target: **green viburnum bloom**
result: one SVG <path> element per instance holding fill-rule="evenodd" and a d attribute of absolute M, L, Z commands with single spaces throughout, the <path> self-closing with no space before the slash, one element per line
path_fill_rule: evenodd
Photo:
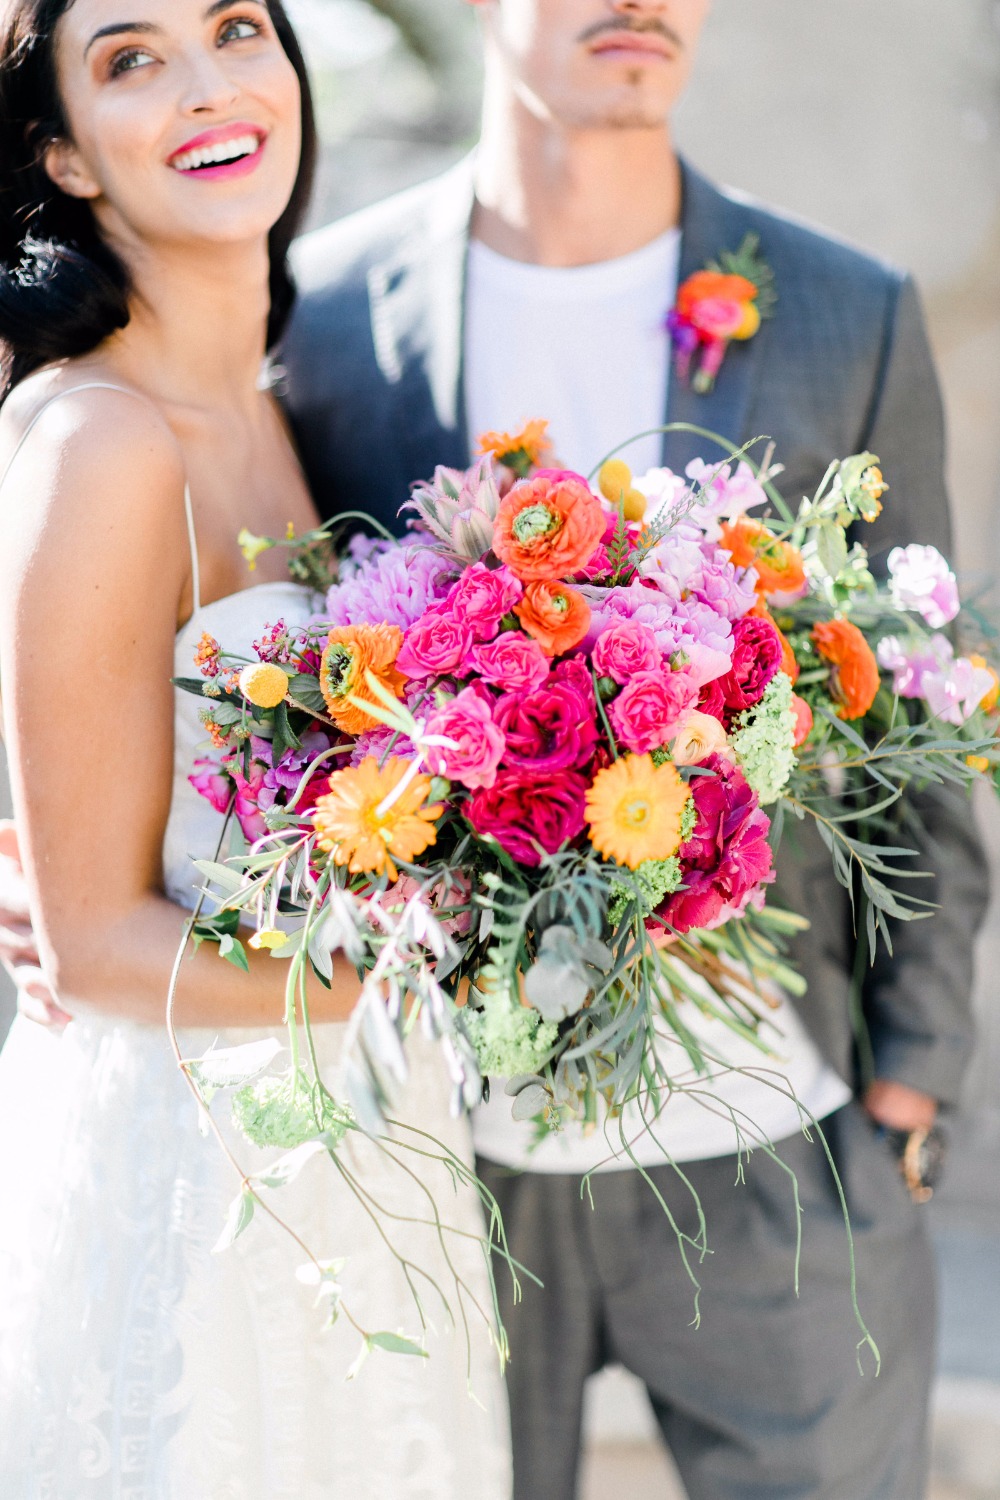
<path fill-rule="evenodd" d="M 794 739 L 796 720 L 791 706 L 793 693 L 792 683 L 784 672 L 778 672 L 769 684 L 761 701 L 737 717 L 732 738 L 733 748 L 747 781 L 765 806 L 776 801 L 786 785 L 795 763 Z"/>
<path fill-rule="evenodd" d="M 643 917 L 650 915 L 668 895 L 677 889 L 681 882 L 681 869 L 679 859 L 675 856 L 665 860 L 651 860 L 642 862 L 632 874 L 641 892 L 641 913 Z M 611 899 L 608 911 L 608 919 L 613 926 L 617 926 L 629 904 L 635 900 L 635 891 L 623 884 L 613 882 L 611 886 Z M 693 807 L 689 800 L 683 816 L 688 817 L 689 809 L 692 816 L 689 822 L 693 821 Z M 684 838 L 690 837 L 690 827 Z"/>
<path fill-rule="evenodd" d="M 245 1138 L 254 1145 L 290 1150 L 324 1132 L 332 1136 L 338 1145 L 353 1120 L 350 1110 L 326 1098 L 321 1099 L 318 1114 L 313 1103 L 313 1094 L 309 1083 L 300 1075 L 297 1088 L 294 1075 L 289 1073 L 281 1077 L 267 1077 L 250 1084 L 234 1096 L 232 1106 L 233 1121 Z"/>
<path fill-rule="evenodd" d="M 558 1027 L 544 1020 L 538 1012 L 494 996 L 487 998 L 485 1009 L 466 1008 L 463 1018 L 466 1033 L 476 1053 L 480 1068 L 484 1075 L 508 1077 L 537 1072 L 544 1063 L 558 1039 Z"/>

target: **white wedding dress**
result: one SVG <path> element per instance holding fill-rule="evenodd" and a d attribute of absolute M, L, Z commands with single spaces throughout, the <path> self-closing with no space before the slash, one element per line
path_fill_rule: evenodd
<path fill-rule="evenodd" d="M 303 1252 L 260 1214 L 230 1249 L 212 1254 L 239 1182 L 215 1142 L 199 1134 L 196 1106 L 178 1070 L 163 1027 L 88 1016 L 56 1036 L 18 1019 L 0 1057 L 0 1497 L 12 1500 L 509 1500 L 511 1484 L 506 1402 L 496 1351 L 468 1298 L 462 1309 L 433 1233 L 394 1220 L 385 1226 L 395 1245 L 446 1289 L 459 1332 L 426 1282 L 420 1288 L 429 1324 L 427 1359 L 376 1351 L 349 1381 L 361 1339 L 343 1318 L 328 1332 L 314 1292 L 295 1279 Z M 351 1312 L 367 1330 L 421 1335 L 420 1319 L 402 1274 L 373 1220 L 322 1155 L 270 1201 L 320 1259 L 347 1258 L 340 1280 Z M 164 888 L 183 907 L 194 904 L 192 857 L 212 858 L 222 819 L 186 780 L 203 734 L 196 697 L 176 694 L 174 798 L 164 845 Z M 310 598 L 297 584 L 264 584 L 199 608 L 176 640 L 175 673 L 190 677 L 194 649 L 203 630 L 245 655 L 266 623 L 302 621 Z M 471 1162 L 468 1122 L 449 1117 L 449 1081 L 437 1051 L 418 1039 L 410 1051 L 411 1077 L 396 1112 Z M 369 1142 L 351 1137 L 342 1149 L 352 1170 L 383 1211 L 426 1217 L 426 1196 Z M 484 1231 L 479 1205 L 436 1164 L 412 1160 L 446 1221 L 476 1236 Z M 491 1307 L 481 1247 L 470 1238 L 450 1241 L 451 1255 L 484 1309 Z M 257 1030 L 182 1032 L 185 1056 L 258 1038 Z M 344 1024 L 316 1027 L 323 1076 L 334 1089 Z M 273 1156 L 229 1133 L 242 1168 L 251 1175 Z M 212 1114 L 226 1119 L 225 1098 L 218 1096 Z M 468 1360 L 462 1313 L 472 1336 Z"/>

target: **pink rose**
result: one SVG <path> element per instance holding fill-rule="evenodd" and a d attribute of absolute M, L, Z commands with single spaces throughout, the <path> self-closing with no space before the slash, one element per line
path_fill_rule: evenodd
<path fill-rule="evenodd" d="M 583 831 L 585 819 L 585 796 L 588 783 L 584 776 L 574 771 L 560 771 L 554 775 L 510 768 L 499 773 L 493 787 L 476 792 L 466 803 L 463 810 L 474 831 L 481 836 L 491 835 L 512 858 L 526 866 L 536 866 L 541 862 L 537 844 L 551 855 Z"/>
<path fill-rule="evenodd" d="M 734 640 L 731 670 L 718 680 L 728 714 L 732 716 L 754 706 L 761 700 L 768 685 L 781 667 L 783 654 L 781 640 L 777 630 L 769 620 L 755 616 L 747 616 L 735 622 L 733 629 Z"/>
<path fill-rule="evenodd" d="M 494 710 L 494 718 L 506 736 L 505 764 L 527 770 L 550 772 L 583 765 L 592 758 L 598 737 L 594 699 L 589 671 L 580 659 L 570 659 L 559 664 L 541 686 L 530 693 L 507 693 L 499 700 Z"/>
<path fill-rule="evenodd" d="M 472 789 L 492 786 L 505 748 L 504 734 L 493 721 L 489 702 L 484 694 L 475 687 L 468 687 L 430 716 L 427 723 L 427 734 L 437 736 L 444 736 L 456 742 L 454 748 L 433 745 L 427 753 L 426 762 L 433 772 Z"/>
<path fill-rule="evenodd" d="M 663 656 L 651 627 L 633 620 L 622 619 L 609 625 L 598 638 L 591 657 L 593 667 L 599 676 L 611 678 L 623 686 L 639 673 L 655 671 L 663 667 Z"/>
<path fill-rule="evenodd" d="M 430 608 L 407 630 L 395 666 L 407 678 L 417 678 L 455 673 L 472 645 L 472 629 L 468 622 L 459 618 L 446 608 L 439 605 Z"/>
<path fill-rule="evenodd" d="M 703 334 L 712 339 L 731 339 L 743 323 L 746 312 L 746 304 L 734 298 L 720 297 L 706 297 L 698 300 L 690 315 L 692 323 Z"/>
<path fill-rule="evenodd" d="M 697 699 L 698 689 L 688 674 L 682 671 L 661 670 L 638 673 L 609 706 L 609 717 L 616 736 L 630 751 L 641 754 L 663 746 L 673 737 L 681 720 Z"/>
<path fill-rule="evenodd" d="M 422 891 L 423 900 L 437 916 L 445 933 L 455 936 L 466 936 L 471 928 L 473 912 L 471 908 L 472 887 L 469 878 L 462 872 L 446 872 L 439 881 L 429 887 L 410 876 L 403 875 L 380 896 L 379 903 L 383 910 L 398 917 L 411 899 Z M 459 909 L 456 915 L 444 918 L 441 913 L 450 909 Z"/>
<path fill-rule="evenodd" d="M 501 620 L 523 597 L 523 585 L 506 566 L 491 570 L 481 563 L 476 563 L 466 569 L 446 597 L 445 606 L 454 616 L 469 625 L 475 642 L 490 641 L 496 634 Z"/>
<path fill-rule="evenodd" d="M 549 674 L 551 663 L 535 640 L 517 631 L 506 631 L 491 643 L 473 646 L 462 666 L 463 674 L 474 672 L 485 682 L 513 693 L 530 692 L 541 686 Z"/>

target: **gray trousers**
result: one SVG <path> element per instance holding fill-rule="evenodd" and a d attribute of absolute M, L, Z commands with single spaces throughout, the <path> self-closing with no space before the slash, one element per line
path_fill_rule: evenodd
<path fill-rule="evenodd" d="M 856 1365 L 857 1330 L 850 1300 L 848 1245 L 834 1181 L 820 1144 L 797 1136 L 780 1144 L 780 1157 L 796 1174 L 803 1216 L 800 1296 L 794 1292 L 795 1215 L 792 1181 L 762 1152 L 753 1153 L 744 1184 L 736 1187 L 734 1157 L 683 1164 L 707 1215 L 710 1255 L 695 1270 L 702 1284 L 701 1327 L 692 1327 L 693 1291 L 665 1214 L 639 1173 L 627 1171 L 592 1177 L 593 1210 L 577 1176 L 520 1173 L 480 1160 L 479 1172 L 500 1203 L 512 1253 L 541 1278 L 545 1289 L 525 1281 L 520 1305 L 502 1289 L 502 1310 L 513 1348 L 509 1379 L 514 1447 L 514 1500 L 575 1500 L 577 1486 L 584 1382 L 606 1364 L 619 1362 L 641 1379 L 692 1500 L 923 1500 L 928 1475 L 928 1408 L 935 1353 L 935 1278 L 927 1232 L 898 1175 L 895 1161 L 858 1105 L 850 1104 L 823 1125 L 847 1196 L 855 1242 L 861 1310 L 883 1356 L 877 1380 L 867 1352 L 863 1377 Z M 650 1172 L 682 1231 L 694 1237 L 698 1222 L 691 1195 L 671 1167 Z"/>

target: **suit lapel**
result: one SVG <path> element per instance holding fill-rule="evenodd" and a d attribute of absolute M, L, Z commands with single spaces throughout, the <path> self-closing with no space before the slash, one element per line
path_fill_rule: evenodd
<path fill-rule="evenodd" d="M 463 468 L 470 462 L 463 387 L 463 312 L 467 254 L 474 193 L 472 162 L 470 157 L 440 179 L 436 192 L 421 212 L 404 244 L 389 258 L 372 266 L 368 276 L 372 328 L 377 360 L 390 392 L 393 437 L 399 449 L 404 471 L 413 479 L 429 477 L 437 464 Z"/>
<path fill-rule="evenodd" d="M 672 367 L 667 404 L 666 423 L 686 423 L 716 433 L 735 449 L 754 435 L 745 430 L 754 377 L 764 336 L 761 332 L 750 341 L 730 344 L 713 390 L 701 396 Z M 738 202 L 723 195 L 709 182 L 682 162 L 682 231 L 679 284 L 725 250 L 737 248 L 746 231 Z M 722 448 L 695 433 L 666 433 L 664 444 L 664 463 L 675 472 L 683 474 L 689 462 L 699 456 L 707 461 L 724 456 Z"/>

